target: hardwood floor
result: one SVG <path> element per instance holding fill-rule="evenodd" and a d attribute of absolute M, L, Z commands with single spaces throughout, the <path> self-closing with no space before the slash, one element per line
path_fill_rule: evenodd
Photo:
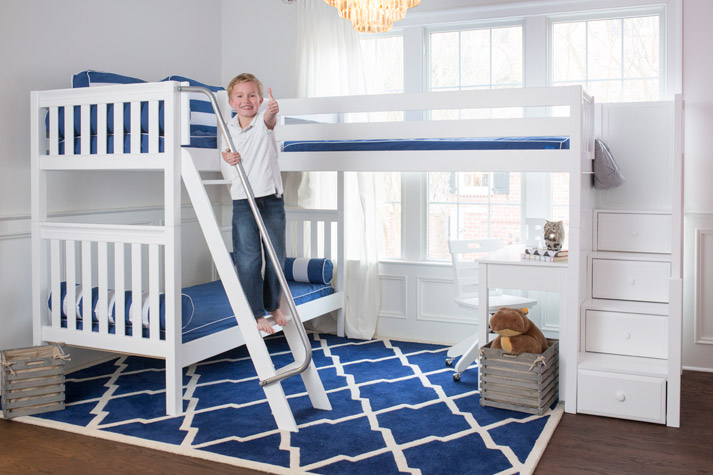
<path fill-rule="evenodd" d="M 660 474 L 698 474 L 713 473 L 713 373 L 706 373 L 685 371 L 682 376 L 681 407 L 681 427 L 677 429 L 655 424 L 576 414 L 564 415 L 535 471 L 535 475 L 562 474 L 572 475 L 581 474 L 651 475 Z"/>
<path fill-rule="evenodd" d="M 713 373 L 685 372 L 682 379 L 682 402 L 681 429 L 676 429 L 654 424 L 583 415 L 565 414 L 554 434 L 536 470 L 535 475 L 564 474 L 600 474 L 635 475 L 713 473 Z M 92 474 L 106 472 L 117 474 L 141 473 L 146 474 L 211 474 L 230 473 L 240 475 L 253 475 L 259 472 L 143 448 L 0 419 L 0 474 L 44 473 L 63 474 Z"/>

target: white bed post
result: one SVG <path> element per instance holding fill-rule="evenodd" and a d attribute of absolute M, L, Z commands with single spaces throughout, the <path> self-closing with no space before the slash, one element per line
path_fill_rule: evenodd
<path fill-rule="evenodd" d="M 174 124 L 180 123 L 180 93 L 168 82 L 166 87 L 172 89 L 170 98 L 165 104 L 166 133 L 164 147 L 165 168 L 164 173 L 165 214 L 164 218 L 165 242 L 165 288 L 167 355 L 165 359 L 166 373 L 166 406 L 168 416 L 183 413 L 182 396 L 182 362 L 180 350 L 182 342 L 182 318 L 180 301 L 181 295 L 181 195 L 181 151 L 180 137 Z"/>
<path fill-rule="evenodd" d="M 336 280 L 336 288 L 342 292 L 342 301 L 340 307 L 337 311 L 337 334 L 340 338 L 345 336 L 345 323 L 344 312 L 346 285 L 346 271 L 347 267 L 346 254 L 346 240 L 345 217 L 345 200 L 346 194 L 344 172 L 340 171 L 337 174 L 337 206 L 338 220 L 337 224 L 338 242 L 338 251 L 337 260 L 338 264 Z"/>
<path fill-rule="evenodd" d="M 667 377 L 667 399 L 666 424 L 671 427 L 680 427 L 680 396 L 682 361 L 681 347 L 682 337 L 683 289 L 683 225 L 684 203 L 683 187 L 684 159 L 684 126 L 683 122 L 685 105 L 681 95 L 677 94 L 674 100 L 674 129 L 673 134 L 674 140 L 673 177 L 672 228 L 672 252 L 671 275 L 669 286 L 669 351 Z"/>
<path fill-rule="evenodd" d="M 581 207 L 582 203 L 582 188 L 585 179 L 589 180 L 591 176 L 582 174 L 582 163 L 585 158 L 582 150 L 583 124 L 582 120 L 572 120 L 572 118 L 581 117 L 582 111 L 583 90 L 581 86 L 571 86 L 569 90 L 570 141 L 568 166 L 570 195 L 569 200 L 569 242 L 568 279 L 566 295 L 560 295 L 560 299 L 567 299 L 559 305 L 566 305 L 568 318 L 559 322 L 560 330 L 560 399 L 565 400 L 565 410 L 570 413 L 576 413 L 577 366 L 579 343 L 579 307 L 582 300 L 580 278 L 582 274 L 581 269 L 586 268 L 586 253 L 581 253 L 582 225 Z"/>
<path fill-rule="evenodd" d="M 47 187 L 46 172 L 40 171 L 40 150 L 44 151 L 46 147 L 45 140 L 41 139 L 46 135 L 38 133 L 44 126 L 39 110 L 39 93 L 35 90 L 31 95 L 31 228 L 32 236 L 31 240 L 32 252 L 32 304 L 33 326 L 33 345 L 37 346 L 43 342 L 42 335 L 43 303 L 46 299 L 47 253 L 46 246 L 42 246 L 42 242 L 39 234 L 40 224 L 47 220 Z"/>

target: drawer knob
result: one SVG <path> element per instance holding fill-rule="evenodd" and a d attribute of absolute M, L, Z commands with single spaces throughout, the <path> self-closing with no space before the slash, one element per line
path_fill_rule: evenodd
<path fill-rule="evenodd" d="M 626 398 L 625 394 L 622 392 L 620 391 L 616 393 L 616 399 L 620 402 L 624 402 Z"/>
<path fill-rule="evenodd" d="M 630 332 L 624 332 L 623 337 L 625 340 L 629 340 L 631 337 L 631 336 Z"/>
<path fill-rule="evenodd" d="M 633 229 L 633 230 L 630 231 L 630 236 L 633 237 L 637 237 L 639 233 L 638 230 Z"/>
<path fill-rule="evenodd" d="M 634 278 L 632 277 L 631 276 L 628 280 L 629 285 L 634 286 L 636 282 Z"/>

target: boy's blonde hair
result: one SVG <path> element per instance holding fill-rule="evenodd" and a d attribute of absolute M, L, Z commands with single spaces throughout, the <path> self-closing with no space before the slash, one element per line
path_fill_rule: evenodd
<path fill-rule="evenodd" d="M 231 80 L 228 86 L 227 91 L 229 98 L 232 93 L 232 89 L 238 84 L 249 82 L 254 82 L 257 86 L 259 95 L 261 99 L 264 97 L 263 90 L 263 85 L 259 79 L 255 75 L 248 73 L 242 73 L 235 77 Z"/>

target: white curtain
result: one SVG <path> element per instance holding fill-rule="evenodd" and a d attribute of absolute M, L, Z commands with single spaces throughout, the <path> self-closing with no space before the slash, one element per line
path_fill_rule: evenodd
<path fill-rule="evenodd" d="M 297 97 L 340 96 L 367 93 L 358 33 L 352 27 L 351 23 L 339 17 L 335 8 L 328 5 L 322 0 L 298 0 L 298 21 L 295 72 Z M 345 178 L 347 189 L 345 209 L 347 225 L 347 269 L 345 323 L 346 335 L 351 338 L 370 339 L 375 333 L 380 301 L 378 278 L 377 213 L 374 198 L 374 188 L 372 175 L 368 173 L 346 173 Z M 308 208 L 327 206 L 334 203 L 335 189 L 335 178 L 324 173 L 285 173 L 286 201 L 288 205 Z M 311 324 L 312 330 L 336 332 L 335 319 L 322 318 Z"/>

